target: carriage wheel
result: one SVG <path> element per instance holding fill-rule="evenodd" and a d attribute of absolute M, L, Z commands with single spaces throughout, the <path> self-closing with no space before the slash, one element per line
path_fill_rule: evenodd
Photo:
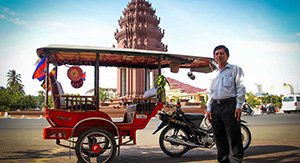
<path fill-rule="evenodd" d="M 87 130 L 87 131 L 80 135 L 76 143 L 75 149 L 76 155 L 79 161 L 82 162 L 95 162 L 100 163 L 105 162 L 111 162 L 114 158 L 116 154 L 116 143 L 112 135 L 108 132 L 104 130 L 100 129 L 90 129 L 92 130 Z"/>

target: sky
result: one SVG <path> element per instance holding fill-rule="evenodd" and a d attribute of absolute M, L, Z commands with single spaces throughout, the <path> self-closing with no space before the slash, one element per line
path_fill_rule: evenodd
<path fill-rule="evenodd" d="M 300 1 L 295 0 L 176 0 L 148 0 L 156 11 L 155 15 L 161 18 L 159 26 L 166 31 L 162 42 L 168 45 L 168 52 L 199 56 L 212 57 L 213 48 L 221 44 L 226 45 L 230 51 L 229 63 L 238 65 L 243 69 L 245 76 L 245 81 L 247 92 L 257 93 L 257 85 L 261 85 L 263 92 L 280 95 L 289 93 L 289 89 L 282 86 L 284 82 L 293 86 L 295 92 L 300 92 L 300 9 L 299 11 Z M 0 86 L 6 86 L 7 80 L 6 73 L 13 69 L 20 73 L 26 94 L 37 95 L 38 91 L 42 89 L 38 80 L 33 80 L 32 75 L 35 69 L 35 63 L 38 58 L 36 54 L 36 49 L 51 44 L 68 44 L 110 47 L 118 42 L 114 39 L 114 31 L 119 28 L 118 21 L 124 9 L 130 0 L 67 0 L 63 1 L 57 0 L 0 0 Z M 164 75 L 194 86 L 206 89 L 209 85 L 210 74 L 195 73 L 196 79 L 191 81 L 186 74 L 188 70 L 180 70 L 178 74 L 173 74 L 168 70 L 162 70 Z M 86 92 L 93 87 L 93 72 L 87 67 L 83 67 L 83 71 L 87 72 L 86 80 L 82 88 L 74 91 L 69 80 L 61 81 L 66 93 Z M 116 68 L 100 68 L 100 87 L 116 88 Z M 66 69 L 59 72 L 59 76 L 66 77 Z"/>

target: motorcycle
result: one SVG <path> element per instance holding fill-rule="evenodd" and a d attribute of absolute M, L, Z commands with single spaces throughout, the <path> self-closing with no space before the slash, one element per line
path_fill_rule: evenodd
<path fill-rule="evenodd" d="M 267 106 L 267 114 L 276 114 L 276 111 L 274 106 L 270 104 L 270 105 Z"/>
<path fill-rule="evenodd" d="M 243 104 L 242 111 L 242 115 L 244 116 L 249 115 L 253 116 L 254 115 L 254 111 L 250 105 L 246 104 L 244 106 Z"/>
<path fill-rule="evenodd" d="M 270 115 L 268 114 L 276 114 L 276 110 L 274 106 L 269 104 L 267 106 L 261 105 L 260 107 L 261 113 L 262 115 L 266 113 L 266 114 Z"/>
<path fill-rule="evenodd" d="M 267 113 L 267 108 L 263 105 L 261 105 L 259 109 L 260 109 L 262 115 L 265 113 Z"/>
<path fill-rule="evenodd" d="M 181 108 L 180 104 L 178 104 L 174 112 L 167 112 L 163 110 L 159 112 L 158 116 L 161 121 L 157 129 L 152 133 L 155 134 L 160 130 L 163 129 L 160 135 L 159 140 L 159 144 L 162 151 L 169 156 L 174 157 L 179 157 L 181 156 L 190 150 L 194 148 L 212 148 L 215 144 L 215 142 L 211 124 L 205 116 L 204 114 L 192 114 L 184 113 Z M 241 128 L 243 145 L 243 149 L 246 150 L 249 146 L 251 142 L 251 133 L 247 126 L 245 125 L 246 121 L 241 120 Z"/>

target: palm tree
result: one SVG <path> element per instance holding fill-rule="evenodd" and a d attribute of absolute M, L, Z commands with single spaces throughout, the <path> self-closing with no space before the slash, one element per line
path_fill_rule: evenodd
<path fill-rule="evenodd" d="M 6 76 L 8 77 L 7 81 L 9 86 L 9 84 L 21 83 L 22 82 L 21 77 L 21 75 L 16 73 L 16 71 L 14 70 L 9 70 Z"/>
<path fill-rule="evenodd" d="M 21 76 L 20 74 L 16 74 L 18 73 L 14 70 L 9 70 L 6 76 L 8 77 L 7 81 L 7 85 L 8 89 L 12 92 L 11 93 L 15 92 L 19 92 L 24 93 L 23 87 L 25 87 L 20 83 L 22 83 Z"/>

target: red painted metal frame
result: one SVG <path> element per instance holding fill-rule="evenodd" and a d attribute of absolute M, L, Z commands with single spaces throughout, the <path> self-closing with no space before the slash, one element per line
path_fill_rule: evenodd
<path fill-rule="evenodd" d="M 136 130 L 140 130 L 145 128 L 151 119 L 151 118 L 155 116 L 157 112 L 163 108 L 163 105 L 160 101 L 155 107 L 151 113 L 147 115 L 144 115 L 147 117 L 143 118 L 139 118 L 137 112 L 134 116 L 134 118 L 132 123 L 124 123 L 120 122 L 115 123 L 117 126 L 119 130 L 120 136 L 119 140 L 119 144 L 122 144 L 122 136 L 128 136 L 133 140 L 133 144 L 136 144 Z"/>
<path fill-rule="evenodd" d="M 129 140 L 133 140 L 133 144 L 136 144 L 136 131 L 140 130 L 145 128 L 151 119 L 151 118 L 155 116 L 157 112 L 163 108 L 163 103 L 159 102 L 150 114 L 143 114 L 135 113 L 133 121 L 131 123 L 117 122 L 113 122 L 111 118 L 105 113 L 100 111 L 93 111 L 79 112 L 62 110 L 52 109 L 51 110 L 46 107 L 45 117 L 51 126 L 52 127 L 44 128 L 44 139 L 68 139 L 72 137 L 77 137 L 83 132 L 88 129 L 97 127 L 106 129 L 119 139 L 119 144 L 122 145 L 123 141 L 122 136 L 129 136 Z"/>

